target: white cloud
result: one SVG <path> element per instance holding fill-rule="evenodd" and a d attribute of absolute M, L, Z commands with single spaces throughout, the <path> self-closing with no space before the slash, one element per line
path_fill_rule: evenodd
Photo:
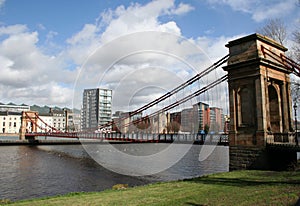
<path fill-rule="evenodd" d="M 90 54 L 99 46 L 99 38 L 98 29 L 96 25 L 90 24 L 86 24 L 81 31 L 80 31 L 72 36 L 71 38 L 67 39 L 67 43 L 69 44 L 68 50 L 66 51 L 66 55 L 68 55 L 76 64 L 81 65 L 88 56 Z"/>
<path fill-rule="evenodd" d="M 46 42 L 50 42 L 54 37 L 58 35 L 58 33 L 54 31 L 49 31 L 47 35 L 46 36 Z"/>
<path fill-rule="evenodd" d="M 222 57 L 228 54 L 228 48 L 224 46 L 228 43 L 228 42 L 242 37 L 242 36 L 246 36 L 248 34 L 240 34 L 233 36 L 229 37 L 223 36 L 218 37 L 202 36 L 198 37 L 195 41 L 195 45 L 196 44 L 204 51 L 205 51 L 213 63 L 214 62 L 218 60 Z"/>
<path fill-rule="evenodd" d="M 296 5 L 296 1 L 294 0 L 284 0 L 286 1 L 278 0 L 267 1 L 255 0 L 248 1 L 242 0 L 207 0 L 210 4 L 215 5 L 226 5 L 230 6 L 233 10 L 251 14 L 252 15 L 252 19 L 258 22 L 260 22 L 267 19 L 274 18 L 280 18 L 284 16 L 289 14 L 291 12 L 297 7 Z"/>
<path fill-rule="evenodd" d="M 105 20 L 110 19 L 109 24 L 106 28 L 101 37 L 102 41 L 105 42 L 109 41 L 123 35 L 135 32 L 144 31 L 168 31 L 180 35 L 180 30 L 175 22 L 171 22 L 163 23 L 159 22 L 158 17 L 165 15 L 175 15 L 182 14 L 191 10 L 191 7 L 185 4 L 180 4 L 177 8 L 174 4 L 174 0 L 167 0 L 165 1 L 153 1 L 143 6 L 138 4 L 133 4 L 127 8 L 123 6 L 118 7 L 115 11 L 109 11 Z M 101 15 L 105 17 L 107 15 L 103 14 Z"/>
<path fill-rule="evenodd" d="M 134 91 L 147 86 L 156 86 L 169 90 L 182 82 L 181 79 L 189 78 L 196 73 L 206 65 L 211 64 L 205 53 L 194 44 L 188 40 L 169 33 L 151 31 L 139 32 L 123 36 L 108 43 L 99 48 L 88 60 L 84 66 L 76 83 L 78 87 L 77 91 L 82 92 L 82 88 L 96 87 L 96 86 L 107 87 L 114 90 L 129 91 L 133 92 L 131 95 L 125 92 L 116 92 L 123 97 L 129 97 L 135 94 Z M 158 71 L 168 71 L 169 77 Z M 157 72 L 155 74 L 151 73 L 153 69 Z M 75 97 L 81 97 L 80 92 Z M 177 77 L 177 81 L 173 80 L 173 77 Z M 142 68 L 143 73 L 139 73 Z M 146 80 L 150 80 L 151 85 Z M 122 87 L 118 86 L 121 82 Z M 146 95 L 141 92 L 140 95 Z M 117 96 L 113 98 L 119 99 Z M 126 82 L 124 79 L 126 76 Z"/>
<path fill-rule="evenodd" d="M 181 31 L 176 22 L 172 21 L 163 23 L 159 21 L 159 17 L 166 15 L 181 15 L 192 10 L 193 8 L 187 4 L 180 3 L 177 7 L 172 0 L 160 1 L 156 0 L 145 5 L 141 5 L 137 3 L 129 5 L 127 8 L 122 5 L 113 10 L 109 9 L 101 13 L 95 24 L 88 24 L 84 25 L 82 30 L 75 34 L 66 41 L 69 45 L 68 49 L 65 53 L 78 65 L 83 64 L 90 54 L 98 48 L 106 43 L 123 35 L 144 31 L 159 31 L 172 33 L 177 35 L 181 35 Z M 145 38 L 141 43 L 148 42 Z"/>
<path fill-rule="evenodd" d="M 177 15 L 181 15 L 189 12 L 195 9 L 191 6 L 192 5 L 181 3 L 180 3 L 177 8 L 173 8 L 170 13 L 173 14 Z"/>
<path fill-rule="evenodd" d="M 10 35 L 22 33 L 27 31 L 28 29 L 26 25 L 16 24 L 17 25 L 5 26 L 0 27 L 0 36 L 3 35 Z"/>
<path fill-rule="evenodd" d="M 78 44 L 78 43 L 82 44 L 82 42 L 88 42 L 94 38 L 96 34 L 97 30 L 97 29 L 96 25 L 88 24 L 86 24 L 82 30 L 69 39 L 68 38 L 67 43 L 71 44 L 72 45 Z"/>
<path fill-rule="evenodd" d="M 162 93 L 175 87 L 185 80 L 199 72 L 215 60 L 225 55 L 227 51 L 224 46 L 228 41 L 227 37 L 214 38 L 202 37 L 189 40 L 180 38 L 181 30 L 174 20 L 162 22 L 160 17 L 164 16 L 181 15 L 191 11 L 193 7 L 187 4 L 180 3 L 176 5 L 173 0 L 160 1 L 156 0 L 144 5 L 138 4 L 132 4 L 128 7 L 120 6 L 113 10 L 107 10 L 101 14 L 94 24 L 85 24 L 82 29 L 66 40 L 67 46 L 51 56 L 46 53 L 39 44 L 39 33 L 30 31 L 25 25 L 16 25 L 0 27 L 0 35 L 3 39 L 0 43 L 0 92 L 1 102 L 11 101 L 15 99 L 16 103 L 41 104 L 69 106 L 74 98 L 74 106 L 79 108 L 82 100 L 82 89 L 91 88 L 101 86 L 118 89 L 119 100 L 134 97 L 129 103 L 138 106 L 158 96 Z M 74 96 L 72 86 L 75 82 L 75 77 L 83 64 L 83 67 L 76 82 L 76 90 Z M 57 33 L 49 30 L 46 41 L 51 41 Z M 71 71 L 67 69 L 69 65 L 77 68 Z"/>
<path fill-rule="evenodd" d="M 285 1 L 280 1 L 272 5 L 270 5 L 262 6 L 254 10 L 252 18 L 256 21 L 258 22 L 262 21 L 266 19 L 275 18 L 280 18 L 289 13 L 292 12 L 296 5 L 294 0 L 287 0 Z"/>
<path fill-rule="evenodd" d="M 255 5 L 258 0 L 244 1 L 246 0 L 206 0 L 210 3 L 214 5 L 215 4 L 224 4 L 228 5 L 234 10 L 246 12 L 251 12 L 252 6 Z"/>
<path fill-rule="evenodd" d="M 156 56 L 148 52 L 133 54 L 131 59 L 130 54 L 144 50 L 162 51 L 186 58 L 188 54 L 195 52 L 187 42 L 186 40 L 180 40 L 181 31 L 176 22 L 172 21 L 162 22 L 159 20 L 161 16 L 176 15 L 182 15 L 194 9 L 190 5 L 181 3 L 176 6 L 173 0 L 161 1 L 156 0 L 144 5 L 136 3 L 126 7 L 122 5 L 113 10 L 109 9 L 101 13 L 95 24 L 86 24 L 82 30 L 67 40 L 69 47 L 66 53 L 78 64 L 84 64 L 84 71 L 81 72 L 75 85 L 80 85 L 76 95 L 77 100 L 74 102 L 80 102 L 82 90 L 84 88 L 96 87 L 104 74 L 106 86 L 111 87 L 115 86 L 128 72 L 133 72 L 139 68 L 146 66 L 149 69 L 159 65 L 162 67 L 167 67 L 176 63 L 178 64 L 178 59 L 167 57 L 163 55 Z M 159 73 L 153 76 L 163 88 L 171 82 L 159 80 Z M 191 71 L 187 72 L 181 71 L 177 68 L 173 68 L 173 72 L 190 75 Z M 144 83 L 136 80 L 131 80 L 135 82 L 135 88 L 143 87 Z M 133 87 L 129 84 L 123 85 L 122 90 L 128 90 Z M 174 35 L 170 38 L 159 33 L 160 32 L 166 32 Z M 111 64 L 114 64 L 112 68 L 108 73 L 103 73 L 110 68 Z M 172 82 L 172 86 L 176 86 L 179 82 Z M 127 68 L 131 68 L 132 70 L 125 72 Z M 122 62 L 114 62 L 120 60 L 121 57 Z M 138 78 L 135 74 L 133 78 Z M 150 32 L 157 32 L 154 34 Z"/>
<path fill-rule="evenodd" d="M 40 24 L 37 24 L 38 29 L 41 30 L 46 30 L 46 28 L 43 24 L 39 23 Z"/>
<path fill-rule="evenodd" d="M 0 32 L 3 36 L 3 39 L 0 43 L 0 73 L 1 71 L 0 80 L 0 96 L 3 102 L 8 101 L 6 102 L 14 101 L 20 103 L 32 103 L 35 101 L 38 103 L 43 102 L 43 96 L 48 96 L 47 104 L 51 104 L 70 105 L 71 99 L 67 100 L 61 97 L 65 102 L 58 101 L 58 99 L 51 96 L 50 92 L 56 88 L 56 91 L 64 91 L 67 89 L 63 86 L 61 86 L 59 82 L 68 84 L 74 81 L 74 74 L 63 68 L 63 62 L 54 56 L 49 56 L 43 53 L 43 52 L 37 45 L 39 40 L 37 32 L 29 32 L 26 26 L 22 25 L 15 25 L 13 26 L 1 27 Z M 42 88 L 47 88 L 47 90 L 40 89 Z"/>

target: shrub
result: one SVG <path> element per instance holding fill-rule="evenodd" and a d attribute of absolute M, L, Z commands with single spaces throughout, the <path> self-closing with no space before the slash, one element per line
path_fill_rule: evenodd
<path fill-rule="evenodd" d="M 0 199 L 0 204 L 8 204 L 13 202 L 9 199 Z"/>
<path fill-rule="evenodd" d="M 128 188 L 128 184 L 117 184 L 113 186 L 112 189 L 115 190 L 119 190 Z"/>

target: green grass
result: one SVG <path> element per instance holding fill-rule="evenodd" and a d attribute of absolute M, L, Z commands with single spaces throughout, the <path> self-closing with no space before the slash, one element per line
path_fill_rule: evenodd
<path fill-rule="evenodd" d="M 205 205 L 253 205 L 257 206 L 262 205 L 295 205 L 300 195 L 300 172 L 284 172 L 262 171 L 234 171 L 236 172 L 221 173 L 193 179 L 181 181 L 177 181 L 162 183 L 151 184 L 146 186 L 142 186 L 118 190 L 107 190 L 102 192 L 84 193 L 71 193 L 67 195 L 40 199 L 21 201 L 8 204 L 10 205 L 28 205 L 32 206 L 49 205 L 122 205 L 188 205 L 196 206 Z"/>

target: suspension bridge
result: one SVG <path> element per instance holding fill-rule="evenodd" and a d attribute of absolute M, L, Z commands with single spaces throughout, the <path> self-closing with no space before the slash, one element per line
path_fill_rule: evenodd
<path fill-rule="evenodd" d="M 294 127 L 291 102 L 290 79 L 290 73 L 300 77 L 300 65 L 285 55 L 286 48 L 274 41 L 258 34 L 253 34 L 230 42 L 225 46 L 229 48 L 229 54 L 217 61 L 213 64 L 167 93 L 145 105 L 129 113 L 128 117 L 121 119 L 117 122 L 110 122 L 97 128 L 101 130 L 112 127 L 115 123 L 121 128 L 128 128 L 147 121 L 151 118 L 171 110 L 212 89 L 227 80 L 229 93 L 230 126 L 228 134 L 218 134 L 208 138 L 197 133 L 185 134 L 165 134 L 144 132 L 128 133 L 95 133 L 94 130 L 90 132 L 61 132 L 48 125 L 34 112 L 22 112 L 22 125 L 20 131 L 20 139 L 33 139 L 38 136 L 78 139 L 94 139 L 102 141 L 129 142 L 137 143 L 158 142 L 191 141 L 204 143 L 209 141 L 216 144 L 229 144 L 230 152 L 230 169 L 268 168 L 269 163 L 283 165 L 295 160 L 297 151 L 300 151 L 297 134 Z M 220 67 L 228 74 L 204 84 L 198 89 L 178 99 L 174 98 L 173 102 L 160 108 L 144 117 L 129 121 L 131 117 L 152 108 L 202 79 Z M 27 130 L 30 123 L 31 131 Z M 42 126 L 36 122 L 43 122 Z M 41 132 L 37 133 L 37 127 Z"/>
<path fill-rule="evenodd" d="M 227 62 L 229 55 L 226 55 L 218 61 L 177 87 L 160 97 L 136 110 L 129 113 L 129 116 L 121 119 L 116 122 L 112 121 L 100 126 L 99 128 L 94 128 L 90 131 L 78 132 L 62 132 L 46 123 L 42 118 L 40 118 L 37 112 L 22 112 L 22 126 L 20 136 L 22 138 L 33 140 L 37 137 L 44 137 L 67 138 L 84 140 L 84 139 L 114 142 L 150 143 L 157 142 L 165 143 L 176 142 L 191 142 L 199 144 L 204 144 L 205 141 L 210 144 L 228 145 L 228 135 L 223 133 L 219 134 L 213 134 L 209 135 L 196 133 L 192 134 L 182 134 L 150 133 L 147 131 L 143 131 L 136 133 L 97 132 L 94 132 L 98 130 L 104 130 L 113 126 L 113 124 L 117 124 L 119 129 L 122 130 L 146 121 L 159 115 L 163 114 L 184 103 L 210 90 L 210 89 L 227 80 L 227 74 L 218 79 L 213 81 L 212 82 L 180 99 L 144 117 L 131 121 L 127 121 L 137 114 L 143 113 L 143 112 L 185 89 L 187 87 L 193 84 Z M 43 132 L 37 132 L 38 129 Z"/>

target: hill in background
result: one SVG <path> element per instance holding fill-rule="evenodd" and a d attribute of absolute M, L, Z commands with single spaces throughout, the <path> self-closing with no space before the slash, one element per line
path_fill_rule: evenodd
<path fill-rule="evenodd" d="M 62 108 L 55 106 L 56 107 L 50 107 L 46 105 L 45 106 L 33 105 L 31 107 L 30 105 L 30 110 L 39 112 L 40 113 L 49 113 L 50 109 L 51 108 L 53 110 L 59 111 L 63 111 L 65 109 L 71 112 L 77 113 L 81 113 L 79 112 L 81 111 L 75 108 L 73 110 L 69 108 L 66 107 Z"/>

